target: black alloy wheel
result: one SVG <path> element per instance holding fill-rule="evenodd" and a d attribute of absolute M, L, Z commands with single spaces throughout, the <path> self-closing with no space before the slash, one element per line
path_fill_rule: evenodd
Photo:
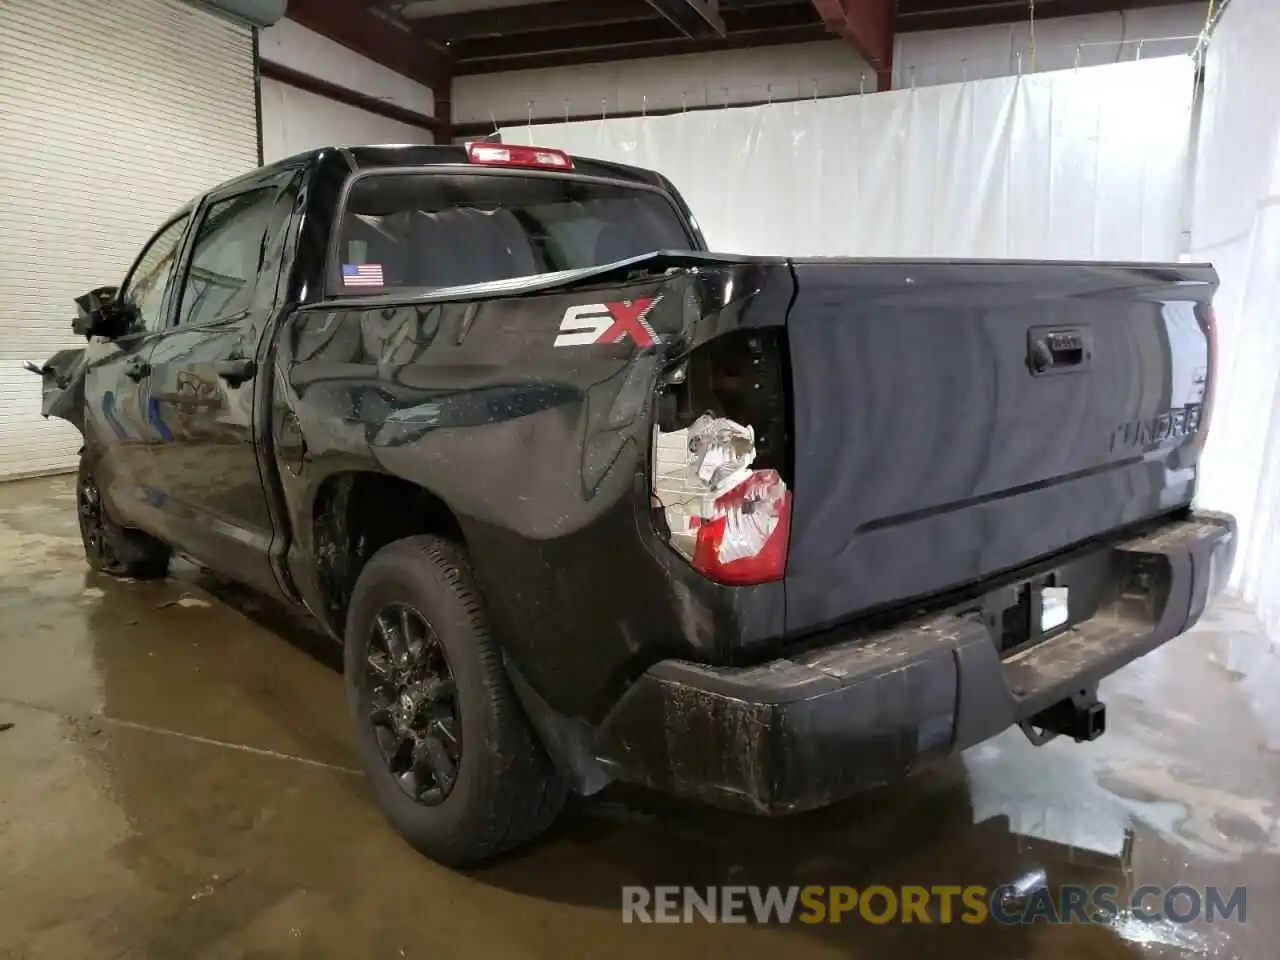
<path fill-rule="evenodd" d="M 92 474 L 82 472 L 77 487 L 77 507 L 79 524 L 86 556 L 94 566 L 103 566 L 110 560 L 106 550 L 106 531 L 101 496 Z"/>
<path fill-rule="evenodd" d="M 397 831 L 417 849 L 438 862 L 459 866 L 478 863 L 526 843 L 546 830 L 563 807 L 569 787 L 544 749 L 511 684 L 501 650 L 494 638 L 465 549 L 459 544 L 427 533 L 384 544 L 364 565 L 352 590 L 344 628 L 344 680 L 357 753 L 375 800 Z"/>
<path fill-rule="evenodd" d="M 456 683 L 443 646 L 425 617 L 412 606 L 396 602 L 383 608 L 373 620 L 365 666 L 365 690 L 368 698 L 367 714 L 386 767 L 403 792 L 417 803 L 433 806 L 445 801 L 457 781 L 462 749 L 462 728 Z"/>
<path fill-rule="evenodd" d="M 90 569 L 114 576 L 142 580 L 163 578 L 167 573 L 172 550 L 168 545 L 137 529 L 123 527 L 114 522 L 109 514 L 92 465 L 82 454 L 76 487 L 76 511 L 85 556 Z"/>

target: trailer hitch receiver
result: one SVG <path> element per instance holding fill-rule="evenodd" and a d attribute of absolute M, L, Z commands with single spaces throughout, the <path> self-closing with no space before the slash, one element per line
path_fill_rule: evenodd
<path fill-rule="evenodd" d="M 1092 741 L 1100 737 L 1106 730 L 1106 705 L 1096 699 L 1096 693 L 1082 692 L 1057 702 L 1019 725 L 1032 744 L 1041 745 L 1059 735 L 1069 736 L 1076 742 Z"/>

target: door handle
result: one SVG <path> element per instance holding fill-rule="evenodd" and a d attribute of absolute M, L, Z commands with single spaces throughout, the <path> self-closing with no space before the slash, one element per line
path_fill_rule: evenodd
<path fill-rule="evenodd" d="M 137 356 L 128 359 L 124 366 L 124 372 L 127 377 L 135 382 L 141 381 L 145 377 L 151 372 L 151 365 Z"/>
<path fill-rule="evenodd" d="M 1070 329 L 1033 328 L 1029 335 L 1028 362 L 1034 374 L 1065 373 L 1088 368 L 1092 357 L 1092 337 L 1088 327 Z"/>
<path fill-rule="evenodd" d="M 256 370 L 256 362 L 249 358 L 233 358 L 214 362 L 213 366 L 217 376 L 233 387 L 237 387 L 254 377 Z"/>

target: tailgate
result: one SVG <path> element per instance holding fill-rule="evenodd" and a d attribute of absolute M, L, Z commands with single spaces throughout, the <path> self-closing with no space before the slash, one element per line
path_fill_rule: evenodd
<path fill-rule="evenodd" d="M 1210 365 L 1209 302 L 1217 281 L 1212 267 L 1042 263 L 909 263 L 797 260 L 793 265 L 798 289 L 787 321 L 793 410 L 794 494 L 786 580 L 787 632 L 809 630 L 863 611 L 958 587 L 1192 502 Z"/>

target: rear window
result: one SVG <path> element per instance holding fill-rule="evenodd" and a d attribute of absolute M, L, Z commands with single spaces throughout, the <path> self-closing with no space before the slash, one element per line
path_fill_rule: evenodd
<path fill-rule="evenodd" d="M 344 295 L 478 283 L 602 265 L 659 250 L 690 250 L 692 241 L 675 206 L 661 193 L 631 186 L 589 180 L 503 174 L 388 173 L 363 175 L 353 183 L 340 224 L 333 274 L 334 291 Z"/>

